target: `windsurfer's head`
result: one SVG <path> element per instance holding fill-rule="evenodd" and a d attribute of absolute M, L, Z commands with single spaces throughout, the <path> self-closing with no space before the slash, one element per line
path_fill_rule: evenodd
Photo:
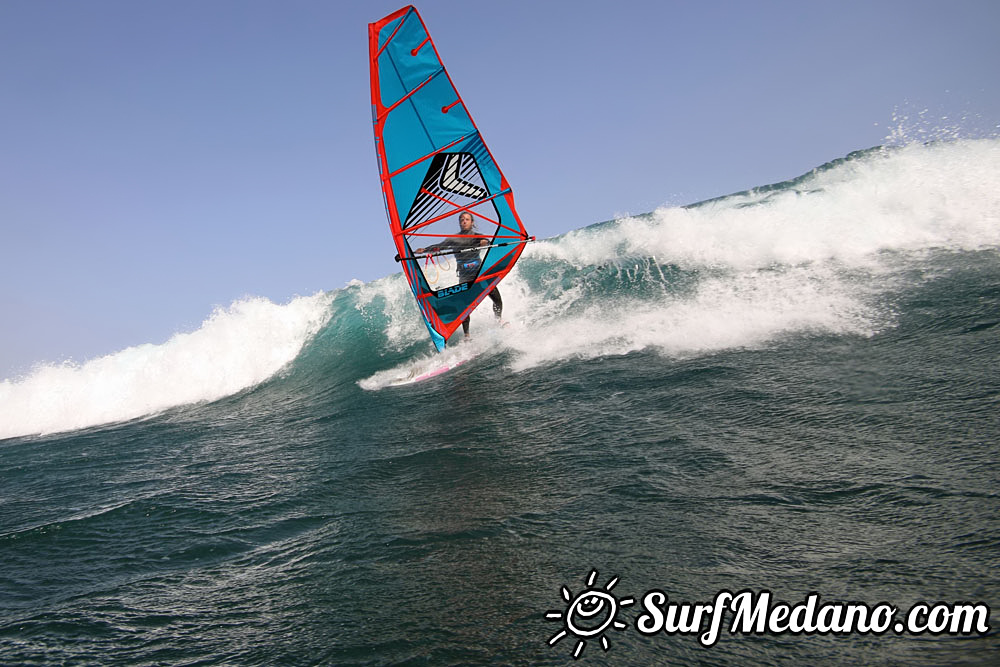
<path fill-rule="evenodd" d="M 469 211 L 463 211 L 459 217 L 459 223 L 462 232 L 468 232 L 475 228 L 475 224 L 473 216 Z"/>

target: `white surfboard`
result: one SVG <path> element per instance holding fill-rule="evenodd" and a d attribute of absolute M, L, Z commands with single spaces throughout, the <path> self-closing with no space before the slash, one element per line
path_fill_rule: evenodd
<path fill-rule="evenodd" d="M 401 386 L 415 383 L 430 379 L 441 375 L 460 366 L 466 362 L 469 358 L 462 358 L 458 359 L 453 359 L 430 369 L 425 369 L 413 368 L 407 375 L 395 379 L 389 382 L 387 386 Z"/>

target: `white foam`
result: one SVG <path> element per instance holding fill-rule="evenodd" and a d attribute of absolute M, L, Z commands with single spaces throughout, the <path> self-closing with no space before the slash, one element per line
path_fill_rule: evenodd
<path fill-rule="evenodd" d="M 516 353 L 513 367 L 520 370 L 551 361 L 577 357 L 586 358 L 650 348 L 672 357 L 759 345 L 783 335 L 811 331 L 869 336 L 886 326 L 892 314 L 876 306 L 878 294 L 898 286 L 893 277 L 900 255 L 918 257 L 928 249 L 970 250 L 1000 246 L 1000 142 L 991 139 L 928 145 L 911 145 L 850 160 L 808 176 L 793 189 L 751 192 L 691 208 L 661 208 L 649 216 L 626 218 L 615 223 L 581 230 L 529 247 L 524 258 L 563 261 L 578 269 L 606 265 L 634 276 L 646 271 L 654 284 L 659 263 L 705 273 L 691 293 L 664 290 L 663 297 L 622 298 L 584 302 L 573 288 L 537 295 L 526 289 L 517 270 L 503 283 L 505 313 L 526 313 L 531 323 L 507 340 Z"/>
<path fill-rule="evenodd" d="M 910 251 L 937 247 L 967 250 L 1000 245 L 1000 140 L 988 139 L 925 146 L 913 145 L 852 160 L 810 176 L 793 189 L 728 197 L 696 208 L 661 208 L 648 217 L 626 218 L 613 225 L 575 231 L 554 243 L 537 244 L 526 255 L 564 259 L 575 264 L 598 264 L 625 255 L 650 255 L 681 266 L 712 266 L 746 270 L 774 265 L 831 260 L 858 266 L 872 266 L 880 250 Z"/>
<path fill-rule="evenodd" d="M 810 331 L 867 336 L 876 332 L 879 320 L 877 312 L 863 298 L 866 288 L 839 277 L 828 267 L 792 267 L 785 270 L 761 270 L 702 280 L 692 294 L 679 295 L 666 293 L 656 298 L 595 302 L 557 318 L 518 328 L 505 337 L 505 344 L 515 351 L 513 369 L 523 370 L 553 361 L 624 354 L 643 349 L 652 349 L 668 357 L 677 358 L 735 348 L 755 347 L 785 334 Z M 529 300 L 512 306 L 511 310 L 540 308 L 543 304 Z"/>
<path fill-rule="evenodd" d="M 297 356 L 303 346 L 329 318 L 332 295 L 319 293 L 310 297 L 299 297 L 282 306 L 263 298 L 248 298 L 216 310 L 195 332 L 177 334 L 164 343 L 136 346 L 81 364 L 39 365 L 25 379 L 0 381 L 0 438 L 58 432 L 151 415 L 177 405 L 214 400 L 249 388 L 271 377 Z"/>

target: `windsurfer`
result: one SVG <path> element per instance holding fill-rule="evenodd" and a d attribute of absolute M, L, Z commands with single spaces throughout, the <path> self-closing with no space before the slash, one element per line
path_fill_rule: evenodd
<path fill-rule="evenodd" d="M 450 248 L 456 248 L 457 273 L 460 283 L 474 280 L 479 271 L 482 261 L 478 247 L 488 245 L 487 239 L 480 236 L 476 233 L 475 222 L 472 214 L 468 211 L 463 211 L 459 217 L 460 230 L 459 234 L 439 244 L 416 249 L 415 253 L 434 252 Z M 494 287 L 488 294 L 493 303 L 493 313 L 499 321 L 502 314 L 502 300 L 498 289 Z M 466 317 L 462 323 L 464 335 L 469 337 L 470 318 Z"/>

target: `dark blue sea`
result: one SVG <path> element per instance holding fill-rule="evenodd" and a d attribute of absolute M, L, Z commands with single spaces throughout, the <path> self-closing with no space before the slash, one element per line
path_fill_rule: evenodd
<path fill-rule="evenodd" d="M 509 327 L 497 328 L 487 304 L 473 316 L 472 338 L 446 353 L 466 360 L 458 369 L 423 383 L 393 387 L 393 381 L 435 363 L 431 345 L 401 274 L 279 304 L 250 298 L 219 310 L 197 330 L 76 365 L 46 365 L 0 383 L 0 663 L 7 665 L 459 665 L 478 664 L 913 665 L 998 664 L 1000 655 L 1000 277 L 1000 140 L 983 138 L 870 149 L 819 167 L 798 179 L 697 204 L 591 225 L 532 245 L 501 287 Z M 694 632 L 642 634 L 637 627 L 647 592 L 659 590 L 673 602 L 708 604 L 722 591 L 763 593 L 794 606 L 816 593 L 821 603 L 890 606 L 900 621 L 914 605 L 963 604 L 989 609 L 988 632 L 729 632 L 728 621 L 710 647 Z M 585 636 L 577 596 L 588 589 L 606 594 L 615 622 Z"/>

